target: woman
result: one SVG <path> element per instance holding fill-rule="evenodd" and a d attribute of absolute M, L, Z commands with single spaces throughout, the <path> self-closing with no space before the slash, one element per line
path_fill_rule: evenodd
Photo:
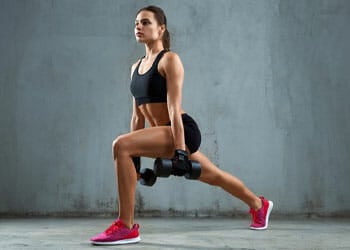
<path fill-rule="evenodd" d="M 201 140 L 200 132 L 195 122 L 181 107 L 182 91 L 184 72 L 183 66 L 179 57 L 176 53 L 170 51 L 170 38 L 165 17 L 163 10 L 155 6 L 148 6 L 138 11 L 135 22 L 135 35 L 138 42 L 145 44 L 146 56 L 137 61 L 131 68 L 131 91 L 133 95 L 133 112 L 131 120 L 131 132 L 120 136 L 113 143 L 113 154 L 115 162 L 119 200 L 119 218 L 101 234 L 91 238 L 93 244 L 105 245 L 134 243 L 140 241 L 138 229 L 139 225 L 134 223 L 134 212 L 135 192 L 138 176 L 135 167 L 139 156 L 155 158 L 188 158 L 199 162 L 201 166 L 201 174 L 198 180 L 211 185 L 218 186 L 244 202 L 251 208 L 252 218 L 251 229 L 267 229 L 269 216 L 274 204 L 263 197 L 258 197 L 253 193 L 237 178 L 219 169 L 203 154 L 198 150 Z M 145 128 L 146 120 L 150 127 Z"/>

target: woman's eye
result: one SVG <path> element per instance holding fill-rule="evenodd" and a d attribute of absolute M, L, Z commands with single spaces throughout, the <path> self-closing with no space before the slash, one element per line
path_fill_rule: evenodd
<path fill-rule="evenodd" d="M 135 22 L 135 24 L 133 25 L 137 26 L 138 24 L 142 24 L 144 26 L 151 24 L 151 22 L 147 20 L 139 22 Z"/>

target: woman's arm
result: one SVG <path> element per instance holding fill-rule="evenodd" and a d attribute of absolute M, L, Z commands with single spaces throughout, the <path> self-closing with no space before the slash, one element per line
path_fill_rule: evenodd
<path fill-rule="evenodd" d="M 136 130 L 145 128 L 145 119 L 143 115 L 137 105 L 134 96 L 133 99 L 133 109 L 130 126 L 130 131 L 134 131 Z"/>
<path fill-rule="evenodd" d="M 143 115 L 137 105 L 134 96 L 133 98 L 133 110 L 130 125 L 130 131 L 134 131 L 139 129 L 143 129 L 145 126 L 145 119 Z M 135 69 L 139 61 L 137 61 L 131 68 L 131 73 L 130 77 L 132 80 L 132 76 Z"/>
<path fill-rule="evenodd" d="M 184 71 L 182 63 L 178 55 L 172 52 L 169 52 L 165 54 L 166 57 L 164 61 L 164 71 L 166 79 L 167 85 L 167 101 L 169 116 L 171 123 L 171 128 L 173 136 L 175 149 L 179 149 L 186 150 L 184 135 L 184 131 L 182 119 L 181 115 L 182 113 L 182 108 L 181 104 L 182 100 L 182 89 L 184 77 Z"/>

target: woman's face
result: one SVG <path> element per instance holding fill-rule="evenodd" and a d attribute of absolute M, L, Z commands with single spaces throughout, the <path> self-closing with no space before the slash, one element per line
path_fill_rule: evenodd
<path fill-rule="evenodd" d="M 142 11 L 136 16 L 135 25 L 135 30 L 134 28 L 135 36 L 137 41 L 142 43 L 146 43 L 154 41 L 161 39 L 162 35 L 164 31 L 164 25 L 158 25 L 158 23 L 154 16 L 154 13 L 150 11 Z"/>

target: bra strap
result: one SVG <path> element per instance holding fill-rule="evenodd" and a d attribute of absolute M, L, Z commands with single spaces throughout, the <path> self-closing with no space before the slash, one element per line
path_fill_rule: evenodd
<path fill-rule="evenodd" d="M 158 65 L 159 62 L 162 57 L 167 51 L 166 50 L 162 50 L 161 53 L 160 51 L 156 58 L 154 62 L 154 64 Z"/>

